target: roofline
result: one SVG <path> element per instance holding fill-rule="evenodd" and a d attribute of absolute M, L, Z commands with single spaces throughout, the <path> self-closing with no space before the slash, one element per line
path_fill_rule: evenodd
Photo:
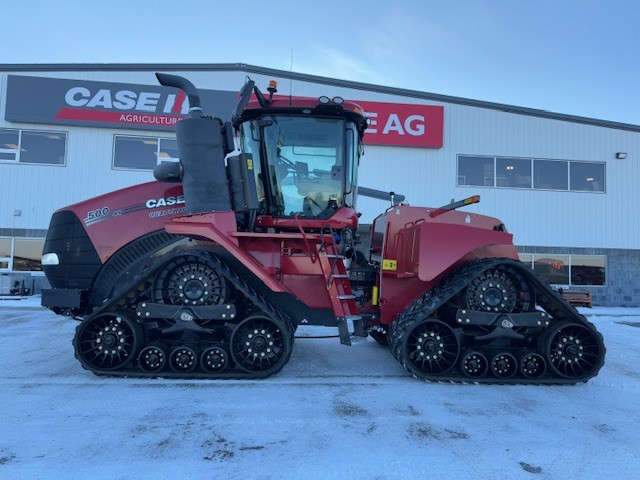
<path fill-rule="evenodd" d="M 525 107 L 433 93 L 332 78 L 238 63 L 205 64 L 193 63 L 178 64 L 174 63 L 143 64 L 139 63 L 80 64 L 70 63 L 68 64 L 0 64 L 0 72 L 91 71 L 224 71 L 252 73 L 289 79 L 323 84 L 333 86 L 420 99 L 482 108 L 516 114 L 557 120 L 634 132 L 640 132 L 640 125 L 605 120 L 560 113 Z"/>

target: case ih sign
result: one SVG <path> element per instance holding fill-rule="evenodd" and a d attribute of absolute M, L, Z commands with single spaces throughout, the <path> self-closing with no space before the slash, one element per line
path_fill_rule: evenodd
<path fill-rule="evenodd" d="M 25 76 L 9 75 L 8 80 L 5 120 L 12 122 L 73 125 L 99 127 L 172 131 L 179 119 L 185 116 L 189 109 L 188 100 L 181 90 L 159 86 Z M 441 148 L 443 144 L 443 106 L 438 106 L 361 101 L 354 100 L 365 109 L 370 125 L 365 134 L 365 143 L 371 145 L 385 145 Z M 237 101 L 237 92 L 199 89 L 204 111 L 227 121 Z"/>
<path fill-rule="evenodd" d="M 6 112 L 5 117 L 6 121 L 37 123 L 154 130 L 173 130 L 177 121 L 188 113 L 188 100 L 182 91 L 171 88 L 138 84 L 128 84 L 92 81 L 9 75 L 8 79 Z M 237 92 L 227 91 L 200 90 L 203 109 L 220 118 L 228 118 L 237 100 Z"/>

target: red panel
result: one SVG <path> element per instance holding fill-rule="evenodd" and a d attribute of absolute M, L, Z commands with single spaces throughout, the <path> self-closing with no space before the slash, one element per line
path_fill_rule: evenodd
<path fill-rule="evenodd" d="M 365 132 L 364 143 L 374 145 L 387 145 L 442 148 L 443 142 L 444 107 L 440 106 L 357 101 L 365 110 L 365 115 L 370 119 L 370 126 Z"/>
<path fill-rule="evenodd" d="M 163 228 L 166 221 L 171 218 L 180 215 L 184 215 L 184 199 L 181 185 L 158 182 L 149 182 L 113 192 L 78 203 L 66 208 L 74 212 L 82 222 L 88 235 L 96 249 L 102 262 L 106 261 L 112 254 L 131 241 L 143 235 Z"/>
<path fill-rule="evenodd" d="M 518 259 L 515 247 L 512 244 L 512 235 L 507 233 L 461 225 L 426 223 L 419 226 L 419 247 L 417 260 L 419 278 L 424 281 L 432 281 L 461 259 L 470 253 L 486 246 L 501 246 L 493 249 L 493 256 L 498 256 Z M 482 255 L 478 252 L 477 258 L 488 255 Z"/>

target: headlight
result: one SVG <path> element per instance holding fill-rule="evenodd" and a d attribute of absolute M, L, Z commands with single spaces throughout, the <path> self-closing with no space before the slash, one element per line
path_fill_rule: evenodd
<path fill-rule="evenodd" d="M 59 265 L 59 258 L 57 254 L 55 253 L 46 253 L 48 254 L 44 254 L 41 258 L 41 265 L 45 266 L 46 265 Z"/>

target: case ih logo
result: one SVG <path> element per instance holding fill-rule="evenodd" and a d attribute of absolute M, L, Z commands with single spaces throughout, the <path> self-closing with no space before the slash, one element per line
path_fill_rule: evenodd
<path fill-rule="evenodd" d="M 185 93 L 181 90 L 152 85 L 131 84 L 25 76 L 8 75 L 6 120 L 13 122 L 72 125 L 119 128 L 174 131 L 175 123 L 188 112 L 189 106 Z M 237 101 L 237 92 L 202 89 L 200 93 L 203 109 L 209 114 L 224 119 L 228 118 Z"/>
<path fill-rule="evenodd" d="M 61 109 L 56 115 L 55 119 L 78 120 L 85 120 L 101 122 L 110 122 L 140 125 L 174 126 L 180 118 L 188 113 L 189 105 L 185 93 L 180 90 L 175 94 L 170 94 L 154 92 L 126 90 L 112 90 L 104 87 L 94 92 L 83 86 L 74 86 L 67 90 L 64 99 L 67 107 Z"/>

